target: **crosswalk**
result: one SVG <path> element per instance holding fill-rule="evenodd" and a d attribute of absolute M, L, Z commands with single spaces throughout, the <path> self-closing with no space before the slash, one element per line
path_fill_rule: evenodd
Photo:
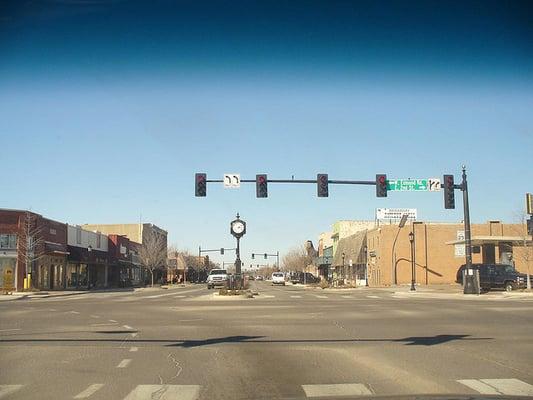
<path fill-rule="evenodd" d="M 493 395 L 521 396 L 528 397 L 533 396 L 533 385 L 515 378 L 493 379 L 463 379 L 449 382 L 450 385 L 457 385 L 449 389 L 455 393 Z M 141 384 L 124 391 L 122 400 L 151 400 L 155 398 L 159 400 L 171 399 L 176 400 L 196 400 L 200 398 L 202 393 L 202 386 L 196 385 Z M 336 383 L 314 384 L 299 385 L 306 398 L 331 398 L 344 397 L 349 398 L 357 396 L 369 396 L 380 395 L 373 386 L 367 383 Z M 31 385 L 13 384 L 0 384 L 0 399 L 11 397 L 16 398 L 17 394 L 22 398 L 27 398 L 32 389 Z M 100 383 L 91 383 L 76 394 L 69 396 L 74 399 L 81 399 L 102 398 L 105 394 L 106 386 L 113 386 Z M 209 388 L 204 386 L 205 393 L 209 393 Z"/>
<path fill-rule="evenodd" d="M 533 396 L 533 385 L 516 378 L 498 379 L 461 379 L 454 382 L 450 380 L 450 391 L 468 394 L 475 393 L 485 395 L 524 396 L 529 397 Z M 162 400 L 168 399 L 179 400 L 198 400 L 202 392 L 202 385 L 163 385 L 138 385 L 124 392 L 123 400 L 151 400 L 155 398 Z M 307 398 L 343 398 L 357 396 L 366 396 L 381 395 L 368 383 L 328 383 L 326 384 L 304 384 L 299 386 Z M 16 398 L 19 394 L 21 398 L 27 398 L 32 389 L 30 385 L 11 384 L 7 385 L 0 384 L 0 399 L 7 398 Z M 69 395 L 74 399 L 82 399 L 101 398 L 105 393 L 106 386 L 112 386 L 101 383 L 91 383 L 75 395 Z"/>

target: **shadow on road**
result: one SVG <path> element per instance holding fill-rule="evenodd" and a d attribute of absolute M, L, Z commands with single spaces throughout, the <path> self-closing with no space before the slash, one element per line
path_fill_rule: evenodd
<path fill-rule="evenodd" d="M 161 339 L 143 339 L 131 338 L 127 343 L 160 343 L 167 347 L 173 347 L 192 348 L 212 345 L 231 344 L 241 344 L 254 343 L 258 344 L 281 343 L 291 343 L 295 344 L 302 343 L 353 343 L 351 344 L 376 342 L 387 343 L 401 343 L 408 345 L 432 346 L 455 341 L 469 341 L 492 340 L 493 338 L 482 337 L 482 338 L 471 337 L 470 335 L 456 335 L 445 334 L 441 335 L 420 337 L 409 337 L 397 339 L 363 339 L 359 338 L 353 339 L 266 339 L 266 336 L 231 336 L 198 340 L 180 340 L 180 341 Z M 0 343 L 23 343 L 27 344 L 34 343 L 121 343 L 124 339 L 77 339 L 69 338 L 61 339 L 55 338 L 53 339 L 1 339 Z M 100 331 L 100 333 L 130 333 L 134 331 Z"/>

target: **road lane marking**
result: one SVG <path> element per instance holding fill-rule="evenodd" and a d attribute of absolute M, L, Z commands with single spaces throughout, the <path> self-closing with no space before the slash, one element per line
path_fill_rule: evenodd
<path fill-rule="evenodd" d="M 116 368 L 126 368 L 131 363 L 132 359 L 123 359 L 117 366 Z"/>
<path fill-rule="evenodd" d="M 110 319 L 107 321 L 115 323 L 118 321 Z"/>
<path fill-rule="evenodd" d="M 320 295 L 315 295 L 316 298 L 324 299 L 328 298 L 328 296 Z"/>
<path fill-rule="evenodd" d="M 274 298 L 277 296 L 273 295 L 261 295 L 262 298 Z"/>
<path fill-rule="evenodd" d="M 124 328 L 129 330 L 133 330 L 133 328 L 131 326 L 127 325 L 123 325 Z"/>
<path fill-rule="evenodd" d="M 176 295 L 178 296 L 174 296 L 174 298 L 184 298 L 187 296 L 183 295 Z"/>
<path fill-rule="evenodd" d="M 352 299 L 355 297 L 347 295 L 344 295 L 340 297 L 342 297 L 343 298 L 348 299 Z"/>
<path fill-rule="evenodd" d="M 302 385 L 302 388 L 308 398 L 319 397 L 353 396 L 362 395 L 372 395 L 373 393 L 363 384 L 356 383 L 354 384 L 324 384 L 306 385 Z"/>
<path fill-rule="evenodd" d="M 0 398 L 2 398 L 11 394 L 19 390 L 24 386 L 22 385 L 0 385 Z"/>
<path fill-rule="evenodd" d="M 10 329 L 4 329 L 0 330 L 0 332 L 15 331 L 21 330 L 21 328 L 12 328 Z"/>
<path fill-rule="evenodd" d="M 74 399 L 84 399 L 89 397 L 104 386 L 104 384 L 91 384 L 91 385 L 86 388 L 88 389 L 86 389 L 75 396 L 74 395 Z"/>
<path fill-rule="evenodd" d="M 80 314 L 80 312 L 74 311 L 69 311 L 69 313 L 76 314 Z"/>
<path fill-rule="evenodd" d="M 199 398 L 200 390 L 200 385 L 138 385 L 135 389 L 126 396 L 123 400 L 150 400 L 156 398 L 159 400 L 195 400 Z"/>
<path fill-rule="evenodd" d="M 366 297 L 369 298 L 378 299 L 381 297 L 374 295 L 367 295 Z"/>
<path fill-rule="evenodd" d="M 204 320 L 202 319 L 197 318 L 199 319 L 194 319 L 180 320 L 177 322 L 191 322 Z"/>
<path fill-rule="evenodd" d="M 518 379 L 467 379 L 465 380 L 456 381 L 468 387 L 481 394 L 500 395 L 533 396 L 533 386 Z"/>
<path fill-rule="evenodd" d="M 57 311 L 57 309 L 52 309 L 54 308 L 50 309 L 48 310 L 50 311 Z"/>
<path fill-rule="evenodd" d="M 96 327 L 101 326 L 113 326 L 117 324 L 115 323 L 94 323 L 96 324 L 92 324 L 90 325 Z"/>
<path fill-rule="evenodd" d="M 129 351 L 132 352 L 137 352 L 138 351 L 138 347 L 131 347 Z"/>
<path fill-rule="evenodd" d="M 300 298 L 303 296 L 297 295 L 292 295 L 289 297 L 294 298 Z"/>
<path fill-rule="evenodd" d="M 91 318 L 100 318 L 100 316 L 96 315 L 90 315 Z"/>

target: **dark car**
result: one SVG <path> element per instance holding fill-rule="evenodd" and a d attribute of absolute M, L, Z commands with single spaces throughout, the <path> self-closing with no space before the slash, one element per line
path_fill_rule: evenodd
<path fill-rule="evenodd" d="M 316 283 L 320 282 L 320 279 L 308 272 L 304 273 L 305 272 L 296 272 L 291 274 L 291 278 L 290 279 L 293 284 L 298 284 L 296 283 L 305 284 L 303 283 L 308 284 Z"/>
<path fill-rule="evenodd" d="M 511 291 L 520 288 L 525 288 L 527 285 L 527 278 L 526 274 L 520 273 L 515 270 L 514 266 L 505 264 L 472 264 L 472 268 L 479 271 L 480 286 L 482 290 L 488 290 L 496 288 L 502 288 L 507 291 Z M 461 284 L 463 283 L 463 272 L 467 265 L 462 265 L 457 272 L 456 281 Z"/>

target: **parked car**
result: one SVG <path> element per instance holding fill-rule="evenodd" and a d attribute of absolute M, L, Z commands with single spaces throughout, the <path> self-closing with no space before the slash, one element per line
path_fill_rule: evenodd
<path fill-rule="evenodd" d="M 207 289 L 211 289 L 217 286 L 225 286 L 229 278 L 228 277 L 227 271 L 223 269 L 214 269 L 212 270 L 211 270 L 207 278 Z"/>
<path fill-rule="evenodd" d="M 248 278 L 249 281 L 254 281 L 255 279 L 256 278 L 252 275 L 249 275 Z"/>
<path fill-rule="evenodd" d="M 285 276 L 283 272 L 275 272 L 273 273 L 272 274 L 272 284 L 275 285 L 279 284 L 284 285 L 285 285 Z"/>
<path fill-rule="evenodd" d="M 511 291 L 520 288 L 525 288 L 527 285 L 527 275 L 516 271 L 514 266 L 505 264 L 472 264 L 472 268 L 479 271 L 480 286 L 482 290 L 488 290 L 496 288 L 502 288 L 507 291 Z M 457 273 L 456 282 L 462 284 L 463 282 L 463 272 L 467 266 L 462 264 Z"/>
<path fill-rule="evenodd" d="M 291 278 L 290 279 L 293 284 L 298 284 L 296 283 L 305 284 L 309 284 L 316 283 L 320 282 L 320 279 L 316 277 L 312 274 L 308 272 L 296 272 L 291 274 Z"/>
<path fill-rule="evenodd" d="M 258 281 L 262 281 L 264 280 L 263 276 L 259 275 L 254 279 Z"/>

